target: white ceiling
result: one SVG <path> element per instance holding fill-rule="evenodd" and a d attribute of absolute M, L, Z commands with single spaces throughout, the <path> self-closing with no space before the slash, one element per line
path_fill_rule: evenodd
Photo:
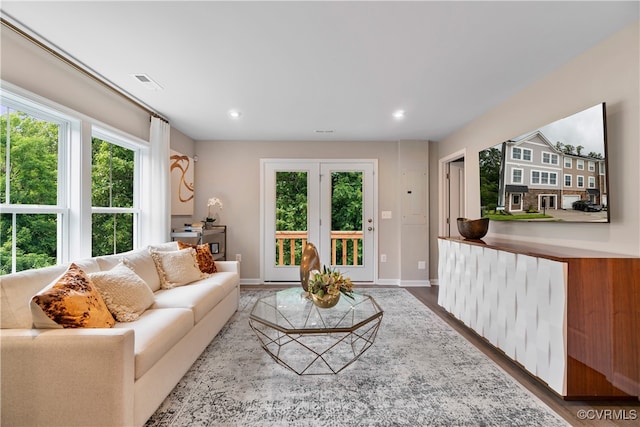
<path fill-rule="evenodd" d="M 4 17 L 29 29 L 165 117 L 178 130 L 196 140 L 386 140 L 419 139 L 440 140 L 623 27 L 639 19 L 638 1 L 503 2 L 458 1 L 368 2 L 319 2 L 109 1 L 36 2 L 2 0 L 1 7 Z M 163 91 L 149 91 L 130 75 L 144 72 L 162 86 Z M 397 121 L 391 114 L 396 109 L 406 110 L 406 118 Z M 236 121 L 227 116 L 230 109 L 239 109 L 243 115 Z"/>

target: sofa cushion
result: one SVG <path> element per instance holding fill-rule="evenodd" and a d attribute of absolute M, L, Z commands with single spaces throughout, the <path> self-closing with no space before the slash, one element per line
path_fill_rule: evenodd
<path fill-rule="evenodd" d="M 177 241 L 170 241 L 172 242 L 167 242 L 159 244 L 151 245 L 149 245 L 148 250 L 161 251 L 175 251 L 179 250 Z"/>
<path fill-rule="evenodd" d="M 85 272 L 73 262 L 63 275 L 58 278 L 47 287 L 34 296 L 31 301 L 31 309 L 33 317 L 33 323 L 36 328 L 77 328 L 81 327 L 96 328 L 109 328 L 115 324 L 115 320 L 109 311 L 102 297 Z"/>
<path fill-rule="evenodd" d="M 162 251 L 150 250 L 151 255 L 155 263 L 160 279 L 161 288 L 166 289 L 182 286 L 200 279 L 204 277 L 197 264 L 195 256 L 195 250 L 191 248 L 174 251 Z"/>
<path fill-rule="evenodd" d="M 142 278 L 135 273 L 126 263 L 126 259 L 122 259 L 124 260 L 111 269 L 106 271 L 90 273 L 89 277 L 96 287 L 102 296 L 109 310 L 119 322 L 129 322 L 135 320 L 149 307 L 154 303 L 154 296 L 152 291 Z"/>
<path fill-rule="evenodd" d="M 178 245 L 179 249 L 183 249 L 191 247 L 196 250 L 196 259 L 201 272 L 208 274 L 216 273 L 217 270 L 214 258 L 210 248 L 209 244 L 191 244 L 180 241 L 178 241 Z"/>
<path fill-rule="evenodd" d="M 188 285 L 166 290 L 161 290 L 155 293 L 155 301 L 152 308 L 166 308 L 175 307 L 187 308 L 193 311 L 194 323 L 198 322 L 223 299 L 231 292 L 235 291 L 237 283 L 237 273 L 225 273 L 219 272 L 197 282 Z"/>
<path fill-rule="evenodd" d="M 118 254 L 98 257 L 96 259 L 102 271 L 109 270 L 116 266 L 120 262 L 124 259 L 129 267 L 139 276 L 143 279 L 150 288 L 154 292 L 160 289 L 160 279 L 154 262 L 149 252 L 148 247 Z"/>
<path fill-rule="evenodd" d="M 134 352 L 135 356 L 135 380 L 140 378 L 193 328 L 193 316 L 190 310 L 179 308 L 168 308 L 166 309 L 154 309 L 146 310 L 136 321 L 115 324 L 114 328 L 120 328 L 133 329 L 135 334 Z"/>

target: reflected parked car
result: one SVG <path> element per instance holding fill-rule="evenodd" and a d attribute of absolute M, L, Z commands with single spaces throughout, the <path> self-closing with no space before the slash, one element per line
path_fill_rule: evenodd
<path fill-rule="evenodd" d="M 580 201 L 573 202 L 572 206 L 574 210 L 579 210 L 587 212 L 589 211 L 594 212 L 598 212 L 602 210 L 603 209 L 602 205 L 598 204 L 596 204 L 588 200 L 578 200 Z"/>

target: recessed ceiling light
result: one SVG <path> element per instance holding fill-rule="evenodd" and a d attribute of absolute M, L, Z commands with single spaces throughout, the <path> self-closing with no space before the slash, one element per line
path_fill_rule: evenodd
<path fill-rule="evenodd" d="M 405 111 L 403 110 L 397 110 L 393 112 L 392 116 L 396 119 L 401 119 L 405 117 Z"/>
<path fill-rule="evenodd" d="M 228 113 L 229 116 L 234 119 L 239 119 L 242 114 L 240 111 L 236 110 L 230 110 Z"/>

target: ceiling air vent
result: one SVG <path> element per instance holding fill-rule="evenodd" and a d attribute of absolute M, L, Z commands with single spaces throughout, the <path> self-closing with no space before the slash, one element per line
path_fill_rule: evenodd
<path fill-rule="evenodd" d="M 133 79 L 134 78 L 146 88 L 149 90 L 154 91 L 159 91 L 164 89 L 147 75 L 145 74 L 132 74 Z"/>

